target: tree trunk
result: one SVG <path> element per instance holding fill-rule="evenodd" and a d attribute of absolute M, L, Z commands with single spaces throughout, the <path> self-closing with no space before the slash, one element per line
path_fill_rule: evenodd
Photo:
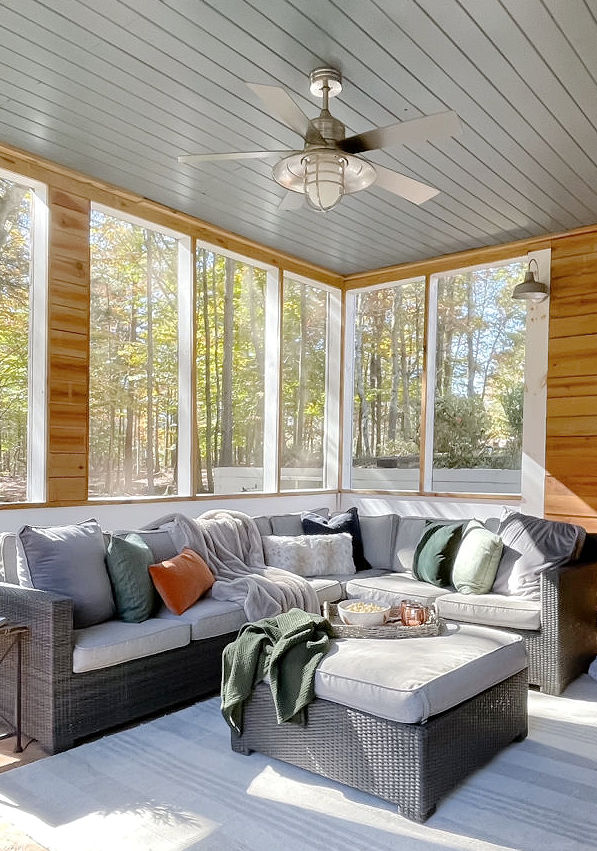
<path fill-rule="evenodd" d="M 355 327 L 355 363 L 354 367 L 355 373 L 356 394 L 359 400 L 359 417 L 360 431 L 357 442 L 357 448 L 356 453 L 358 457 L 367 457 L 371 455 L 371 450 L 368 431 L 370 418 L 369 405 L 364 389 L 363 365 L 362 356 L 362 341 L 363 323 L 361 311 L 361 299 L 359 299 Z"/>
<path fill-rule="evenodd" d="M 391 347 L 392 371 L 391 388 L 388 417 L 388 441 L 393 443 L 396 439 L 398 411 L 399 364 L 404 345 L 402 334 L 402 351 L 398 352 L 399 338 L 399 327 L 402 323 L 402 294 L 401 287 L 394 288 L 393 303 L 393 310 L 391 336 Z"/>
<path fill-rule="evenodd" d="M 466 334 L 467 338 L 467 394 L 468 398 L 473 398 L 475 394 L 475 379 L 476 367 L 474 347 L 474 327 L 473 329 L 474 313 L 473 286 L 472 276 L 469 272 L 467 276 L 467 330 Z"/>
<path fill-rule="evenodd" d="M 152 283 L 153 273 L 153 245 L 151 233 L 145 229 L 144 236 L 146 251 L 146 299 L 147 321 L 147 355 L 146 378 L 147 383 L 146 426 L 146 449 L 145 453 L 147 485 L 147 492 L 151 495 L 154 491 L 154 455 L 153 438 L 154 434 L 153 411 L 153 303 Z"/>
<path fill-rule="evenodd" d="M 223 354 L 222 381 L 222 414 L 221 429 L 220 466 L 233 466 L 233 416 L 232 395 L 234 330 L 233 326 L 234 310 L 233 302 L 235 261 L 230 258 L 226 258 L 225 263 L 224 325 Z"/>
<path fill-rule="evenodd" d="M 133 472 L 133 429 L 134 407 L 134 391 L 130 381 L 130 371 L 132 367 L 129 362 L 129 374 L 127 377 L 127 396 L 126 421 L 124 443 L 124 459 L 123 463 L 124 481 L 124 488 L 127 493 L 132 488 Z M 135 301 L 135 289 L 134 282 L 131 286 L 131 295 L 130 318 L 129 343 L 135 343 L 137 338 L 137 321 Z"/>
<path fill-rule="evenodd" d="M 214 365 L 216 397 L 215 402 L 215 410 L 216 418 L 213 431 L 213 438 L 214 442 L 212 454 L 212 460 L 219 459 L 219 441 L 221 417 L 221 389 L 220 366 L 220 347 L 218 295 L 217 291 L 216 270 L 216 256 L 212 253 L 212 283 L 214 335 Z"/>
<path fill-rule="evenodd" d="M 303 450 L 305 409 L 307 400 L 307 367 L 306 360 L 307 338 L 307 306 L 306 287 L 301 284 L 300 305 L 300 339 L 298 373 L 298 390 L 296 434 L 295 447 L 302 453 Z"/>
<path fill-rule="evenodd" d="M 205 436 L 206 453 L 205 458 L 208 492 L 213 493 L 214 484 L 213 479 L 212 446 L 212 409 L 211 386 L 211 342 L 209 316 L 209 300 L 207 280 L 206 251 L 202 250 L 202 281 L 204 340 L 205 344 L 204 379 L 205 405 L 205 415 L 206 419 Z"/>

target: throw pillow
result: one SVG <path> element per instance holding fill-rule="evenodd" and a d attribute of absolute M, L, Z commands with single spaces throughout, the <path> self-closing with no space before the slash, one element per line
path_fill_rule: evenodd
<path fill-rule="evenodd" d="M 149 567 L 149 572 L 156 588 L 166 607 L 172 612 L 179 615 L 185 611 L 206 593 L 216 581 L 205 561 L 195 552 L 189 548 L 184 548 L 182 552 L 175 557 Z"/>
<path fill-rule="evenodd" d="M 582 527 L 568 523 L 551 521 L 510 511 L 506 509 L 501 517 L 498 533 L 503 542 L 504 547 L 495 582 L 492 589 L 495 593 L 539 599 L 540 595 L 540 574 L 549 568 L 562 565 L 579 557 L 587 533 Z"/>
<path fill-rule="evenodd" d="M 462 539 L 455 558 L 452 571 L 452 583 L 458 592 L 465 594 L 485 594 L 490 592 L 494 582 L 503 548 L 502 541 L 498 535 L 491 532 L 480 522 L 476 520 L 472 520 L 467 523 L 462 535 Z"/>
<path fill-rule="evenodd" d="M 357 571 L 370 569 L 370 565 L 365 558 L 357 508 L 353 507 L 346 512 L 338 514 L 331 518 L 327 519 L 312 513 L 303 513 L 302 518 L 303 531 L 307 535 L 318 535 L 348 533 L 352 536 L 353 560 Z"/>
<path fill-rule="evenodd" d="M 22 569 L 26 567 L 32 587 L 69 597 L 73 600 L 73 622 L 75 628 L 83 628 L 107 621 L 113 617 L 115 610 L 114 601 L 104 558 L 105 554 L 103 533 L 96 520 L 91 519 L 79 524 L 49 527 L 22 526 L 17 533 L 23 557 Z"/>
<path fill-rule="evenodd" d="M 424 531 L 416 548 L 413 560 L 413 575 L 419 580 L 440 587 L 449 587 L 451 583 L 451 575 L 454 562 L 462 538 L 463 523 L 452 523 L 446 524 L 439 522 L 430 524 Z"/>
<path fill-rule="evenodd" d="M 124 538 L 112 535 L 108 544 L 106 554 L 106 564 L 112 585 L 118 618 L 124 622 L 137 623 L 147 620 L 156 608 L 157 596 L 148 569 L 155 561 L 152 551 L 137 534 L 133 533 Z"/>
<path fill-rule="evenodd" d="M 334 535 L 266 536 L 262 537 L 266 565 L 283 569 L 304 577 L 336 575 L 351 575 L 356 572 L 352 552 L 352 539 L 348 532 Z"/>

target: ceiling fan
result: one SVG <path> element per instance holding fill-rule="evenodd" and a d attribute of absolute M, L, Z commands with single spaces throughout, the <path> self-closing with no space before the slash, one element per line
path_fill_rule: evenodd
<path fill-rule="evenodd" d="M 329 113 L 328 100 L 342 91 L 342 74 L 333 68 L 317 68 L 310 73 L 310 92 L 323 99 L 322 110 L 317 118 L 309 119 L 282 87 L 247 83 L 248 87 L 260 97 L 269 113 L 281 120 L 305 140 L 302 151 L 255 151 L 180 155 L 178 162 L 194 165 L 210 161 L 264 159 L 275 156 L 282 157 L 273 167 L 273 179 L 289 191 L 279 203 L 279 209 L 299 209 L 305 197 L 309 206 L 319 211 L 329 211 L 345 196 L 367 188 L 373 184 L 417 204 L 421 204 L 438 194 L 439 190 L 387 168 L 369 162 L 359 155 L 365 152 L 405 144 L 411 145 L 457 135 L 463 130 L 456 112 L 447 111 L 371 130 L 345 138 L 345 125 Z"/>

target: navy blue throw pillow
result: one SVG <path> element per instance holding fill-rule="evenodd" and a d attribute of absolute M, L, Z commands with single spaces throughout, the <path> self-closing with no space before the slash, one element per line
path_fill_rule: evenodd
<path fill-rule="evenodd" d="M 302 518 L 303 531 L 307 535 L 314 535 L 348 533 L 352 535 L 353 560 L 357 571 L 365 570 L 371 567 L 364 555 L 362 538 L 357 508 L 353 507 L 346 512 L 337 515 L 328 519 L 312 513 L 303 513 Z"/>

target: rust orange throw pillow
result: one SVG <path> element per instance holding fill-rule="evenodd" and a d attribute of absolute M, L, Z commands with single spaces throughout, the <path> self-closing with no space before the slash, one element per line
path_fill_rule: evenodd
<path fill-rule="evenodd" d="M 206 563 L 198 554 L 189 548 L 185 548 L 180 554 L 175 557 L 150 566 L 149 571 L 155 587 L 168 609 L 176 614 L 181 614 L 191 606 L 211 588 L 215 581 L 214 577 Z"/>

